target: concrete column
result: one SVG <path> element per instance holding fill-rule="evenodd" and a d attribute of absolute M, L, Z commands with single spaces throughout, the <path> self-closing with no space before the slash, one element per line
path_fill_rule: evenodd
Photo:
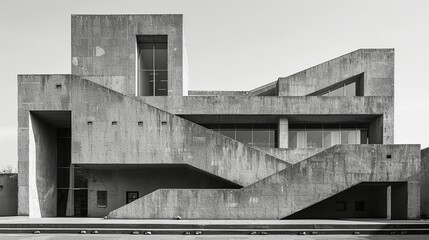
<path fill-rule="evenodd" d="M 288 148 L 288 131 L 289 127 L 288 126 L 288 118 L 284 117 L 280 117 L 279 119 L 278 126 L 278 147 L 281 148 Z"/>
<path fill-rule="evenodd" d="M 418 181 L 408 181 L 407 188 L 408 186 L 408 198 L 407 205 L 408 203 L 407 210 L 407 219 L 420 219 L 420 182 Z"/>
<path fill-rule="evenodd" d="M 386 212 L 387 217 L 386 218 L 390 220 L 392 219 L 391 208 L 391 186 L 388 186 L 387 189 L 386 193 L 387 197 L 386 195 L 387 205 L 387 214 Z"/>

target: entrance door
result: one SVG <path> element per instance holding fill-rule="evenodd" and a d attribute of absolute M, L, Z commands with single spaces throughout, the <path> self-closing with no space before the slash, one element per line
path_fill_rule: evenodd
<path fill-rule="evenodd" d="M 86 189 L 84 190 L 75 190 L 74 193 L 74 216 L 79 217 L 86 217 L 88 214 L 88 206 L 87 208 L 88 202 L 88 190 Z"/>

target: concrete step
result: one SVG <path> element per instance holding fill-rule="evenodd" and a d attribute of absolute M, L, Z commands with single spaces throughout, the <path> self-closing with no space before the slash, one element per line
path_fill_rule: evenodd
<path fill-rule="evenodd" d="M 0 234 L 33 234 L 37 232 L 41 234 L 82 234 L 82 230 L 87 234 L 129 234 L 144 235 L 148 233 L 148 232 L 153 235 L 198 235 L 197 232 L 206 235 L 335 235 L 341 234 L 346 235 L 399 235 L 422 234 L 429 234 L 429 229 L 406 229 L 408 228 L 391 230 L 387 229 L 338 229 L 291 229 L 239 229 L 158 229 L 148 228 L 142 229 L 122 228 L 118 229 L 112 228 L 32 228 L 0 228 Z"/>
<path fill-rule="evenodd" d="M 152 234 L 167 234 L 180 235 L 184 234 L 195 235 L 200 230 L 201 234 L 210 235 L 265 235 L 283 234 L 286 235 L 309 235 L 352 234 L 356 235 L 365 234 L 391 234 L 395 235 L 406 234 L 429 234 L 429 223 L 414 223 L 395 223 L 347 224 L 251 224 L 191 224 L 169 223 L 163 224 L 155 223 L 135 224 L 119 223 L 115 224 L 107 223 L 57 223 L 4 223 L 0 224 L 0 233 L 27 233 L 31 234 L 37 231 L 41 233 L 78 234 L 84 231 L 88 234 L 92 234 L 96 231 L 100 234 L 144 234 L 148 232 Z"/>

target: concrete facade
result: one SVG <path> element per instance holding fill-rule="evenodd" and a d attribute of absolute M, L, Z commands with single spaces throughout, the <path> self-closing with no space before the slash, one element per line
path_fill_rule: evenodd
<path fill-rule="evenodd" d="M 394 49 L 360 49 L 293 75 L 248 91 L 189 91 L 188 96 L 183 96 L 183 28 L 181 15 L 72 15 L 72 74 L 48 75 L 18 75 L 18 121 L 19 193 L 18 214 L 32 217 L 81 216 L 120 218 L 172 218 L 176 216 L 191 219 L 253 219 L 379 217 L 398 219 L 417 219 L 424 210 L 420 204 L 428 200 L 421 190 L 421 162 L 419 145 L 394 145 Z M 141 94 L 140 88 L 154 88 L 153 95 Z M 157 95 L 154 90 L 166 90 L 165 94 Z M 161 70 L 155 67 L 156 63 L 165 67 Z M 378 193 L 376 198 L 368 197 L 374 192 Z M 159 88 L 164 83 L 167 89 Z"/>

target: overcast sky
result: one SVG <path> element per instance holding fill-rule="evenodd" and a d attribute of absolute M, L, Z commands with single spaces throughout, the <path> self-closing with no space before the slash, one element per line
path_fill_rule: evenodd
<path fill-rule="evenodd" d="M 71 72 L 70 25 L 71 14 L 162 14 L 166 13 L 183 14 L 189 62 L 190 79 L 189 90 L 248 90 L 284 77 L 360 48 L 395 48 L 395 143 L 412 143 L 421 144 L 422 148 L 429 147 L 429 73 L 429 0 L 363 0 L 359 1 L 335 0 L 253 1 L 215 0 L 156 0 L 151 1 L 135 0 L 106 1 L 76 0 L 71 1 L 49 0 L 0 0 L 0 7 L 0 75 L 1 79 L 0 96 L 1 117 L 0 122 L 0 166 L 17 165 L 17 74 L 67 74 Z"/>

